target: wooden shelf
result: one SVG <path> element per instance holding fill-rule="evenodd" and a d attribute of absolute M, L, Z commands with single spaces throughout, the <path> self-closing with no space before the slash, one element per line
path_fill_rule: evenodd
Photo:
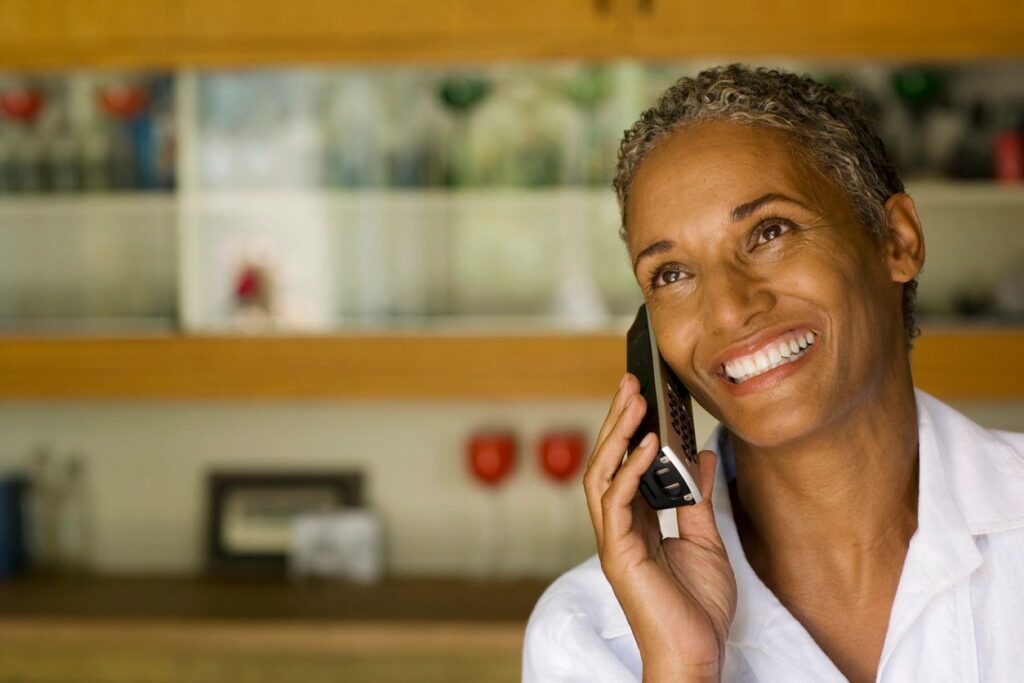
<path fill-rule="evenodd" d="M 530 612 L 551 579 L 505 580 L 395 577 L 370 585 L 323 581 L 289 584 L 283 578 L 220 580 L 125 575 L 121 576 L 49 578 L 20 577 L 0 583 L 0 670 L 4 681 L 34 681 L 38 683 L 144 681 L 151 683 L 237 681 L 288 683 L 312 681 L 509 681 L 518 680 L 524 627 Z"/>
<path fill-rule="evenodd" d="M 793 56 L 823 58 L 954 59 L 1012 58 L 1021 56 L 1024 43 L 1024 13 L 1018 0 L 977 0 L 969 5 L 951 0 L 928 3 L 875 0 L 837 0 L 824 6 L 815 0 L 792 0 L 774 5 L 768 14 L 757 0 L 739 0 L 729 3 L 681 3 L 668 0 L 535 0 L 489 3 L 472 0 L 380 0 L 370 3 L 293 0 L 286 4 L 265 0 L 148 0 L 144 2 L 82 2 L 74 0 L 0 0 L 0 66 L 7 69 L 224 67 L 316 63 L 461 63 L 478 61 L 576 58 L 599 59 L 634 58 L 655 60 L 730 55 L 734 58 Z"/>
<path fill-rule="evenodd" d="M 275 337 L 158 336 L 123 338 L 25 338 L 0 340 L 0 396 L 34 398 L 278 399 L 283 398 L 464 398 L 601 396 L 616 386 L 624 343 L 619 336 L 433 336 L 387 335 Z"/>
<path fill-rule="evenodd" d="M 242 337 L 230 336 L 156 335 L 124 337 L 8 337 L 0 339 L 0 399 L 288 400 L 293 399 L 602 399 L 611 395 L 624 369 L 624 338 L 617 332 L 591 334 L 470 335 L 372 334 L 337 336 Z M 916 341 L 913 359 L 916 385 L 944 399 L 1024 399 L 1024 328 L 930 328 Z"/>
<path fill-rule="evenodd" d="M 213 578 L 136 575 L 96 576 L 39 576 L 27 575 L 0 583 L 0 600 L 4 618 L 147 618 L 201 620 L 237 620 L 242 619 L 332 621 L 347 620 L 432 621 L 524 621 L 551 579 L 475 580 L 453 578 L 391 577 L 374 584 L 355 584 L 337 581 L 289 583 L 282 576 Z"/>

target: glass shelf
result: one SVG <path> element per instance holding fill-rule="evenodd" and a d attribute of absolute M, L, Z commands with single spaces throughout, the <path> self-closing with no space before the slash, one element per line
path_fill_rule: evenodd
<path fill-rule="evenodd" d="M 607 177 L 622 129 L 679 73 L 696 69 L 696 62 L 639 63 L 622 61 L 601 65 L 568 62 L 420 68 L 304 68 L 245 71 L 184 71 L 147 78 L 115 73 L 56 76 L 0 74 L 0 88 L 38 86 L 50 94 L 53 112 L 68 102 L 68 123 L 88 133 L 99 119 L 107 133 L 125 136 L 133 123 L 88 104 L 90 87 L 103 94 L 153 86 L 163 98 L 148 139 L 174 140 L 173 191 L 24 194 L 0 194 L 0 331 L 49 334 L 180 329 L 191 333 L 246 334 L 394 331 L 591 331 L 618 327 L 641 301 L 618 234 L 619 212 Z M 918 294 L 920 310 L 940 316 L 953 314 L 956 297 L 976 302 L 1024 269 L 1024 186 L 921 178 L 907 182 L 925 224 L 929 257 Z M 889 80 L 897 66 L 869 62 L 807 63 L 789 65 L 821 75 L 841 75 L 873 98 L 889 126 L 883 131 L 898 155 L 906 155 L 909 109 L 892 94 Z M 974 65 L 940 65 L 955 107 L 984 96 L 1004 101 L 1024 92 L 1013 64 Z M 927 157 L 951 148 L 952 109 L 932 112 L 946 138 L 926 147 Z M 40 133 L 63 126 L 58 116 L 34 123 Z"/>

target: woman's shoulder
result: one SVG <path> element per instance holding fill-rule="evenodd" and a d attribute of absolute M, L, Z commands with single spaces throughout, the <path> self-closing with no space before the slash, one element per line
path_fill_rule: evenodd
<path fill-rule="evenodd" d="M 640 661 L 628 622 L 601 568 L 599 558 L 595 555 L 562 575 L 551 584 L 538 601 L 528 622 L 524 639 L 523 662 L 523 681 L 572 681 L 595 680 L 590 676 L 599 675 L 605 680 L 624 681 L 638 680 Z"/>

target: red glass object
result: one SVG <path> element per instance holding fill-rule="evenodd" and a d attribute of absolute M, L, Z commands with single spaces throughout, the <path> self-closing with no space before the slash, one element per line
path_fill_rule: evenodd
<path fill-rule="evenodd" d="M 104 111 L 112 117 L 123 120 L 129 120 L 139 115 L 146 107 L 148 98 L 146 92 L 143 88 L 127 85 L 112 85 L 102 88 L 99 92 L 99 101 Z"/>
<path fill-rule="evenodd" d="M 582 465 L 584 454 L 584 439 L 581 434 L 573 432 L 550 433 L 540 441 L 539 456 L 541 466 L 546 475 L 557 482 L 566 482 L 574 478 Z"/>
<path fill-rule="evenodd" d="M 475 478 L 485 485 L 495 486 L 505 479 L 511 472 L 515 464 L 517 445 L 515 436 L 509 433 L 498 432 L 496 433 L 480 433 L 471 437 L 468 444 L 468 463 L 470 471 Z"/>
<path fill-rule="evenodd" d="M 262 287 L 262 278 L 259 269 L 252 266 L 246 266 L 241 272 L 236 282 L 235 294 L 237 299 L 244 300 L 248 300 L 257 297 Z"/>
<path fill-rule="evenodd" d="M 1007 131 L 998 135 L 995 139 L 994 149 L 995 169 L 996 178 L 1003 183 L 1018 183 L 1024 180 L 1024 134 L 1018 131 Z"/>
<path fill-rule="evenodd" d="M 0 92 L 0 108 L 7 117 L 29 123 L 33 121 L 39 114 L 45 102 L 43 94 L 40 90 L 18 88 Z"/>

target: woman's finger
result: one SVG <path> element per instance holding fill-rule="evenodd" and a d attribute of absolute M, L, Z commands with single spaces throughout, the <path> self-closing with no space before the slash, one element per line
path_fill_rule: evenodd
<path fill-rule="evenodd" d="M 595 443 L 599 445 L 606 439 L 624 407 L 627 400 L 632 395 L 631 384 L 637 382 L 631 374 L 627 372 L 623 377 L 610 405 L 605 419 L 600 429 Z"/>
<path fill-rule="evenodd" d="M 622 465 L 601 499 L 601 505 L 605 538 L 612 541 L 622 538 L 631 532 L 633 517 L 631 505 L 637 493 L 642 475 L 653 461 L 659 448 L 658 440 L 655 434 L 649 432 Z"/>
<path fill-rule="evenodd" d="M 642 396 L 633 395 L 626 403 L 605 440 L 596 446 L 583 478 L 583 484 L 591 518 L 598 544 L 598 548 L 602 548 L 604 527 L 601 506 L 601 498 L 610 485 L 621 464 L 630 437 L 642 418 L 645 409 Z"/>
<path fill-rule="evenodd" d="M 634 496 L 631 504 L 634 526 L 644 541 L 649 556 L 653 558 L 658 555 L 658 547 L 661 543 L 663 538 L 659 516 L 657 511 L 651 508 L 643 496 L 638 494 Z"/>
<path fill-rule="evenodd" d="M 599 498 L 610 483 L 621 464 L 629 444 L 629 440 L 642 420 L 646 409 L 646 402 L 640 394 L 632 394 L 627 399 L 614 424 L 604 440 L 596 446 L 584 476 L 584 486 L 589 497 L 594 492 Z"/>
<path fill-rule="evenodd" d="M 699 466 L 700 482 L 699 482 L 702 498 L 710 501 L 713 495 L 713 490 L 715 482 L 717 465 L 717 456 L 715 452 L 711 450 L 705 450 L 698 454 L 698 462 Z"/>

